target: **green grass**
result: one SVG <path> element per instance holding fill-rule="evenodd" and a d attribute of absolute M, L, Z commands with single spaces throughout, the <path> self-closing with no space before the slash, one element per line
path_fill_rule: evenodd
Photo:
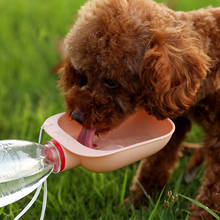
<path fill-rule="evenodd" d="M 58 42 L 68 31 L 74 19 L 74 15 L 79 7 L 86 1 L 80 0 L 0 0 L 0 118 L 0 139 L 23 139 L 33 141 L 37 141 L 40 127 L 46 118 L 51 115 L 65 110 L 63 98 L 60 94 L 56 84 L 57 76 L 52 73 L 52 68 L 59 59 L 56 48 Z M 186 219 L 188 214 L 187 209 L 191 202 L 180 196 L 177 201 L 163 202 L 169 200 L 167 193 L 170 189 L 173 193 L 179 193 L 189 197 L 194 197 L 200 184 L 201 170 L 192 183 L 188 185 L 183 181 L 183 174 L 188 158 L 183 158 L 179 166 L 172 176 L 169 188 L 162 193 L 152 199 L 146 198 L 149 202 L 149 207 L 143 206 L 140 210 L 128 209 L 123 206 L 123 199 L 129 195 L 129 186 L 138 164 L 134 164 L 116 171 L 103 174 L 92 173 L 80 167 L 55 175 L 51 175 L 48 180 L 48 202 L 45 219 L 55 220 L 84 219 L 133 219 L 166 219 L 171 220 Z M 204 0 L 198 1 L 182 0 L 165 1 L 179 10 L 188 10 L 210 5 L 219 6 L 219 0 Z M 20 201 L 0 209 L 0 219 L 13 219 L 26 205 L 33 195 L 33 193 Z M 42 192 L 39 199 L 23 218 L 28 220 L 39 219 L 42 202 Z M 198 141 L 202 137 L 201 130 L 195 127 L 187 140 Z M 44 135 L 44 140 L 48 139 Z"/>

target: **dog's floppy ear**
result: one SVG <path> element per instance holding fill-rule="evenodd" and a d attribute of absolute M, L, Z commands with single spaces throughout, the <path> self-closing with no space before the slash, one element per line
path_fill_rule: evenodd
<path fill-rule="evenodd" d="M 187 110 L 195 101 L 197 91 L 200 85 L 201 80 L 205 78 L 209 68 L 209 58 L 200 48 L 199 43 L 196 37 L 192 37 L 190 32 L 187 27 L 181 27 L 179 28 L 164 28 L 152 30 L 153 36 L 149 44 L 146 48 L 141 70 L 141 78 L 143 85 L 143 100 L 145 109 L 150 113 L 160 118 L 170 117 L 173 118 Z"/>

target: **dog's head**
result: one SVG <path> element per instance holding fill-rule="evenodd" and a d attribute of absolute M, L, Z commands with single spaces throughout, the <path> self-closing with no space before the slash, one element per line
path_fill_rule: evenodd
<path fill-rule="evenodd" d="M 78 19 L 68 34 L 65 39 L 66 55 L 67 56 L 60 68 L 60 84 L 63 90 L 67 106 L 67 110 L 74 118 L 83 123 L 84 127 L 88 129 L 95 129 L 97 133 L 107 131 L 117 126 L 124 120 L 138 109 L 143 108 L 158 118 L 175 117 L 188 109 L 195 101 L 196 93 L 201 81 L 206 75 L 208 68 L 208 58 L 202 51 L 195 37 L 191 32 L 187 24 L 181 25 L 173 18 L 168 19 L 167 12 L 157 14 L 157 8 L 161 7 L 165 10 L 169 10 L 165 7 L 158 6 L 150 0 L 94 0 L 89 2 L 80 10 Z"/>

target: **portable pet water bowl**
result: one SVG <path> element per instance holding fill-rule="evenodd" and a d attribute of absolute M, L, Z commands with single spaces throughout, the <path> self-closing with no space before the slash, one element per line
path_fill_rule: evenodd
<path fill-rule="evenodd" d="M 76 140 L 82 127 L 79 123 L 73 120 L 65 113 L 57 114 L 47 119 L 44 124 L 44 129 L 46 133 L 59 143 L 63 147 L 65 156 L 65 165 L 64 170 L 72 168 L 80 165 L 91 171 L 98 172 L 106 172 L 121 168 L 144 158 L 148 157 L 162 149 L 169 141 L 175 129 L 174 123 L 169 119 L 163 120 L 159 120 L 143 111 L 141 111 L 132 116 L 118 127 L 107 134 L 100 137 L 95 137 L 94 142 L 97 147 L 95 148 L 89 148 L 81 144 Z"/>
<path fill-rule="evenodd" d="M 19 140 L 0 140 L 0 208 L 14 202 L 24 197 L 36 189 L 37 189 L 32 199 L 19 215 L 14 220 L 18 220 L 32 205 L 37 198 L 41 189 L 42 183 L 44 183 L 44 192 L 42 210 L 40 219 L 43 220 L 46 208 L 47 194 L 47 184 L 46 180 L 52 172 L 58 172 L 72 168 L 80 165 L 91 171 L 98 172 L 106 172 L 114 170 L 135 162 L 144 158 L 148 157 L 157 152 L 165 146 L 170 139 L 175 129 L 174 123 L 170 119 L 163 120 L 159 120 L 143 111 L 137 113 L 128 119 L 117 128 L 105 135 L 97 137 L 93 140 L 96 147 L 92 148 L 87 147 L 79 143 L 77 139 L 82 128 L 82 126 L 71 118 L 65 113 L 61 113 L 53 116 L 47 119 L 42 127 L 48 135 L 54 139 L 43 145 L 40 144 L 42 129 L 41 130 L 38 143 Z"/>

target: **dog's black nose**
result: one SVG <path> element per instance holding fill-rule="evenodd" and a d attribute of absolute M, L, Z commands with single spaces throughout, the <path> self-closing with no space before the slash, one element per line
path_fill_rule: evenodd
<path fill-rule="evenodd" d="M 84 122 L 84 114 L 81 112 L 76 110 L 74 112 L 73 110 L 71 117 L 72 115 L 73 120 L 74 119 L 81 124 Z"/>

